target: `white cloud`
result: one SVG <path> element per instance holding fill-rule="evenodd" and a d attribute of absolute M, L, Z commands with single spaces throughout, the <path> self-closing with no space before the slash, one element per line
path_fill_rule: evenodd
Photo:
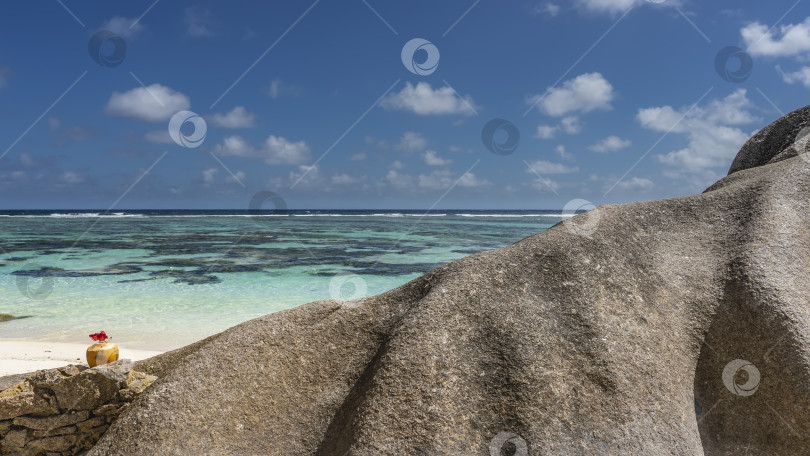
<path fill-rule="evenodd" d="M 212 36 L 213 34 L 211 27 L 211 12 L 208 10 L 204 10 L 194 7 L 189 7 L 184 10 L 183 21 L 186 26 L 186 34 L 192 37 L 203 37 Z"/>
<path fill-rule="evenodd" d="M 282 137 L 271 135 L 265 142 L 263 149 L 266 153 L 265 162 L 269 164 L 297 164 L 311 160 L 311 152 L 309 146 L 303 141 L 293 142 L 289 141 Z"/>
<path fill-rule="evenodd" d="M 215 145 L 215 152 L 220 155 L 229 156 L 252 157 L 260 156 L 260 151 L 254 148 L 242 137 L 235 135 L 225 138 L 222 144 Z"/>
<path fill-rule="evenodd" d="M 654 187 L 654 183 L 650 179 L 637 177 L 633 177 L 631 178 L 623 180 L 617 184 L 616 184 L 615 188 L 620 190 L 627 191 L 644 191 L 649 190 Z"/>
<path fill-rule="evenodd" d="M 550 88 L 545 94 L 531 96 L 528 100 L 529 104 L 536 105 L 539 110 L 550 116 L 559 117 L 575 112 L 586 113 L 596 110 L 612 110 L 611 102 L 614 97 L 613 86 L 599 73 L 586 73 L 564 83 L 559 87 Z"/>
<path fill-rule="evenodd" d="M 680 0 L 591 0 L 575 0 L 574 2 L 579 9 L 592 13 L 603 13 L 613 15 L 617 15 L 626 11 L 631 8 L 634 8 L 643 5 L 654 7 L 676 7 L 684 3 Z"/>
<path fill-rule="evenodd" d="M 554 174 L 560 174 L 573 173 L 579 171 L 579 167 L 570 167 L 565 165 L 542 160 L 538 160 L 529 164 L 530 168 L 526 171 L 533 174 L 547 175 Z"/>
<path fill-rule="evenodd" d="M 145 140 L 149 142 L 161 144 L 174 144 L 174 141 L 169 134 L 167 129 L 162 129 L 160 130 L 155 130 L 147 132 L 145 136 Z"/>
<path fill-rule="evenodd" d="M 804 85 L 805 87 L 810 88 L 810 67 L 805 66 L 795 72 L 788 73 L 782 72 L 782 76 L 784 81 L 789 84 L 800 83 Z M 781 72 L 781 68 L 777 67 Z"/>
<path fill-rule="evenodd" d="M 282 96 L 289 95 L 295 96 L 301 94 L 301 89 L 297 86 L 286 83 L 279 79 L 273 79 L 270 84 L 270 86 L 267 91 L 267 95 L 272 99 L 276 99 Z"/>
<path fill-rule="evenodd" d="M 216 145 L 214 149 L 215 153 L 225 156 L 233 156 L 257 158 L 263 159 L 265 163 L 273 165 L 284 164 L 302 164 L 311 161 L 311 150 L 305 141 L 292 142 L 282 137 L 270 135 L 260 148 L 254 148 L 245 140 L 241 137 L 236 135 L 225 138 L 222 144 Z"/>
<path fill-rule="evenodd" d="M 711 101 L 707 107 L 696 107 L 689 111 L 685 108 L 676 111 L 672 107 L 668 106 L 640 109 L 636 117 L 645 128 L 664 132 L 669 131 L 679 133 L 684 133 L 706 124 L 744 125 L 754 123 L 760 120 L 746 109 L 752 105 L 745 89 L 739 89 L 725 98 Z"/>
<path fill-rule="evenodd" d="M 384 180 L 395 189 L 404 190 L 410 190 L 414 188 L 413 179 L 410 175 L 400 174 L 395 170 L 389 170 Z"/>
<path fill-rule="evenodd" d="M 130 40 L 143 31 L 143 24 L 139 21 L 136 22 L 136 18 L 128 18 L 120 16 L 116 16 L 102 23 L 101 29 L 110 31 L 120 36 L 125 39 Z"/>
<path fill-rule="evenodd" d="M 289 181 L 296 184 L 302 188 L 307 188 L 318 187 L 322 180 L 322 179 L 318 165 L 300 165 L 297 171 L 291 171 L 289 174 Z"/>
<path fill-rule="evenodd" d="M 205 186 L 209 186 L 214 183 L 216 174 L 220 171 L 218 168 L 210 167 L 202 170 L 202 181 Z"/>
<path fill-rule="evenodd" d="M 63 123 L 61 119 L 53 117 L 49 117 L 47 120 L 47 124 L 49 131 L 54 132 L 55 132 L 61 129 L 63 125 Z"/>
<path fill-rule="evenodd" d="M 560 187 L 559 183 L 551 179 L 544 177 L 537 177 L 531 181 L 530 185 L 533 190 L 543 193 L 556 193 Z"/>
<path fill-rule="evenodd" d="M 460 176 L 453 171 L 447 169 L 435 170 L 426 174 L 420 174 L 415 177 L 410 175 L 401 173 L 391 168 L 379 184 L 389 186 L 396 190 L 407 191 L 411 194 L 420 190 L 427 191 L 433 191 L 446 190 L 455 184 L 458 188 L 488 188 L 494 184 L 485 178 L 481 178 L 472 173 L 467 173 Z"/>
<path fill-rule="evenodd" d="M 31 154 L 26 152 L 22 152 L 19 156 L 19 160 L 21 164 L 22 165 L 28 167 L 35 166 L 38 164 L 37 162 Z"/>
<path fill-rule="evenodd" d="M 642 3 L 642 0 L 575 0 L 578 6 L 584 9 L 592 12 L 609 13 L 614 14 L 623 12 L 629 8 L 636 6 Z"/>
<path fill-rule="evenodd" d="M 14 181 L 15 184 L 20 183 L 27 183 L 29 180 L 29 174 L 24 171 L 14 171 L 9 174 L 5 173 L 0 176 L 3 180 L 3 186 L 10 184 L 5 180 L 9 180 L 7 176 L 9 176 L 10 180 Z M 65 184 L 57 183 L 57 187 L 63 186 Z"/>
<path fill-rule="evenodd" d="M 752 106 L 745 89 L 739 89 L 723 99 L 714 100 L 704 107 L 696 107 L 689 111 L 686 107 L 676 110 L 669 106 L 640 109 L 637 115 L 637 119 L 643 127 L 654 131 L 678 133 L 686 135 L 689 142 L 685 148 L 656 156 L 660 161 L 682 171 L 697 172 L 716 167 L 728 167 L 740 148 L 751 135 L 736 127 L 760 121 L 747 110 Z"/>
<path fill-rule="evenodd" d="M 744 16 L 745 12 L 741 9 L 731 9 L 727 8 L 721 10 L 720 13 L 724 16 L 731 18 L 740 18 Z"/>
<path fill-rule="evenodd" d="M 476 187 L 489 187 L 493 185 L 492 182 L 484 178 L 478 178 L 475 174 L 471 172 L 467 172 L 458 179 L 458 186 L 461 187 L 471 188 Z"/>
<path fill-rule="evenodd" d="M 726 175 L 725 171 L 718 173 L 711 169 L 693 170 L 688 172 L 680 169 L 673 168 L 662 171 L 662 175 L 685 184 L 683 187 L 686 192 L 700 191 L 704 189 L 709 185 Z"/>
<path fill-rule="evenodd" d="M 532 11 L 536 14 L 544 14 L 553 17 L 557 16 L 561 10 L 560 6 L 554 3 L 550 2 L 545 2 L 535 6 Z"/>
<path fill-rule="evenodd" d="M 389 169 L 396 170 L 400 170 L 405 168 L 405 165 L 401 162 L 402 161 L 396 160 L 389 165 Z"/>
<path fill-rule="evenodd" d="M 575 2 L 580 9 L 593 13 L 604 13 L 614 15 L 625 12 L 629 9 L 644 5 L 655 7 L 673 7 L 680 6 L 683 2 L 679 0 L 590 0 L 575 0 Z"/>
<path fill-rule="evenodd" d="M 415 86 L 408 82 L 400 92 L 390 94 L 383 99 L 379 105 L 386 109 L 409 111 L 419 115 L 446 115 L 451 114 L 474 115 L 476 106 L 471 96 L 467 95 L 462 99 L 457 96 L 451 87 L 442 87 L 434 90 L 427 82 L 420 82 Z"/>
<path fill-rule="evenodd" d="M 351 161 L 362 161 L 366 159 L 367 155 L 365 152 L 359 152 L 350 156 L 349 159 Z"/>
<path fill-rule="evenodd" d="M 338 185 L 349 185 L 356 184 L 362 182 L 363 178 L 352 177 L 344 173 L 334 175 L 331 179 L 331 182 Z"/>
<path fill-rule="evenodd" d="M 469 147 L 464 148 L 460 146 L 456 145 L 451 145 L 447 147 L 449 151 L 455 153 L 460 153 L 473 154 L 475 153 L 473 149 Z"/>
<path fill-rule="evenodd" d="M 93 138 L 97 135 L 93 130 L 86 126 L 82 125 L 67 126 L 61 121 L 63 120 L 53 117 L 49 117 L 47 120 L 47 125 L 50 132 L 54 133 L 54 140 L 56 143 L 61 145 L 73 142 L 85 141 Z"/>
<path fill-rule="evenodd" d="M 417 180 L 417 184 L 419 188 L 427 190 L 445 190 L 451 187 L 458 180 L 457 186 L 466 188 L 483 187 L 488 187 L 492 185 L 490 181 L 476 177 L 473 173 L 466 173 L 458 178 L 453 171 L 447 170 L 437 170 L 427 174 L 420 174 Z"/>
<path fill-rule="evenodd" d="M 272 177 L 267 180 L 266 185 L 280 189 L 284 189 L 289 190 L 290 186 L 295 184 L 297 190 L 317 190 L 327 193 L 334 190 L 334 187 L 330 187 L 330 179 L 324 177 L 320 172 L 320 168 L 316 165 L 300 165 L 294 170 L 290 171 L 287 177 Z"/>
<path fill-rule="evenodd" d="M 423 155 L 423 159 L 426 165 L 431 166 L 444 166 L 449 165 L 453 161 L 450 159 L 443 159 L 437 155 L 435 151 L 431 150 L 427 150 Z"/>
<path fill-rule="evenodd" d="M 559 125 L 544 125 L 542 124 L 537 126 L 537 131 L 534 136 L 541 139 L 553 139 L 557 134 L 561 130 L 571 135 L 579 134 L 582 130 L 582 125 L 579 121 L 579 117 L 575 116 L 569 116 L 562 119 Z"/>
<path fill-rule="evenodd" d="M 566 151 L 566 149 L 564 145 L 558 145 L 555 149 L 555 154 L 562 158 L 566 160 L 572 161 L 574 160 L 574 156 Z"/>
<path fill-rule="evenodd" d="M 190 101 L 186 95 L 159 84 L 153 84 L 147 87 L 139 87 L 123 93 L 113 92 L 106 106 L 106 112 L 115 116 L 133 118 L 139 120 L 153 122 L 167 120 L 178 111 L 185 110 L 190 107 Z"/>
<path fill-rule="evenodd" d="M 562 119 L 561 122 L 561 127 L 567 134 L 574 135 L 580 133 L 582 127 L 578 117 L 574 116 L 570 116 Z"/>
<path fill-rule="evenodd" d="M 421 152 L 426 148 L 428 143 L 427 139 L 418 132 L 406 131 L 400 141 L 396 146 L 396 148 L 407 153 Z"/>
<path fill-rule="evenodd" d="M 278 98 L 281 94 L 281 80 L 277 79 L 274 79 L 271 83 L 270 87 L 268 91 L 268 96 L 269 94 L 270 98 L 274 99 Z"/>
<path fill-rule="evenodd" d="M 216 179 L 221 170 L 216 167 L 209 166 L 201 171 L 201 179 L 203 186 L 210 187 L 216 183 Z M 235 173 L 226 175 L 224 179 L 224 183 L 236 183 L 240 184 L 245 179 L 246 175 L 243 171 L 236 171 Z"/>
<path fill-rule="evenodd" d="M 617 151 L 628 147 L 633 143 L 629 140 L 622 139 L 614 135 L 612 135 L 587 148 L 592 151 L 603 153 Z"/>
<path fill-rule="evenodd" d="M 802 23 L 779 26 L 777 31 L 757 22 L 746 25 L 740 31 L 748 52 L 753 56 L 769 56 L 773 57 L 796 56 L 810 53 L 810 16 Z"/>
<path fill-rule="evenodd" d="M 226 182 L 231 183 L 239 183 L 245 179 L 246 178 L 246 174 L 242 171 L 237 171 L 232 175 L 228 175 L 225 179 Z"/>
<path fill-rule="evenodd" d="M 653 188 L 655 185 L 651 179 L 643 177 L 632 177 L 619 180 L 619 178 L 615 175 L 599 176 L 595 174 L 590 174 L 588 177 L 590 181 L 602 183 L 604 192 L 618 191 L 627 192 L 645 192 Z"/>
<path fill-rule="evenodd" d="M 542 139 L 552 139 L 556 134 L 558 127 L 554 126 L 540 124 L 537 128 L 536 134 L 535 136 Z"/>
<path fill-rule="evenodd" d="M 61 184 L 70 185 L 80 184 L 80 183 L 84 182 L 84 178 L 79 174 L 75 172 L 71 171 L 66 171 L 61 174 L 58 178 L 58 182 Z"/>
<path fill-rule="evenodd" d="M 238 106 L 225 115 L 217 113 L 212 116 L 211 120 L 214 125 L 221 128 L 236 129 L 254 127 L 255 114 L 249 112 L 242 106 Z"/>
<path fill-rule="evenodd" d="M 749 138 L 748 134 L 738 129 L 724 126 L 715 126 L 713 130 L 701 129 L 689 134 L 690 139 L 688 147 L 659 156 L 659 160 L 666 164 L 676 166 L 690 171 L 713 167 L 728 166 L 740 148 Z"/>
<path fill-rule="evenodd" d="M 553 139 L 560 130 L 561 130 L 568 134 L 573 135 L 581 133 L 582 126 L 578 117 L 574 116 L 569 116 L 562 119 L 559 125 L 555 126 L 542 124 L 537 126 L 535 137 L 543 139 Z"/>

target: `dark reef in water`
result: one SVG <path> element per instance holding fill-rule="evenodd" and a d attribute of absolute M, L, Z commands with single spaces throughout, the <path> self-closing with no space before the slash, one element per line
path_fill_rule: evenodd
<path fill-rule="evenodd" d="M 11 273 L 18 276 L 48 277 L 131 276 L 121 278 L 120 284 L 153 280 L 169 280 L 190 285 L 218 284 L 224 274 L 252 272 L 267 274 L 270 278 L 279 270 L 292 267 L 304 267 L 304 273 L 326 278 L 346 269 L 358 274 L 394 276 L 424 273 L 439 266 L 444 262 L 395 262 L 379 261 L 380 256 L 417 255 L 427 249 L 444 247 L 455 239 L 453 233 L 446 233 L 445 243 L 431 241 L 423 237 L 411 243 L 372 234 L 368 238 L 338 239 L 327 233 L 335 227 L 330 225 L 307 232 L 305 241 L 298 242 L 294 234 L 282 230 L 295 222 L 276 224 L 263 229 L 281 230 L 281 234 L 259 233 L 240 234 L 235 232 L 206 233 L 201 231 L 161 233 L 158 229 L 135 236 L 125 234 L 139 224 L 148 224 L 149 220 L 139 220 L 118 228 L 99 225 L 93 235 L 76 240 L 69 236 L 55 237 L 51 235 L 12 237 L 3 245 L 6 252 L 37 252 L 36 256 L 14 256 L 3 259 L 8 264 L 19 264 L 21 268 Z M 37 256 L 56 256 L 64 260 L 81 260 L 85 254 L 101 254 L 111 250 L 145 250 L 148 254 L 101 267 L 85 269 L 68 269 L 37 264 Z M 470 247 L 452 249 L 453 254 L 472 254 L 502 245 L 503 239 L 494 229 L 481 228 L 481 232 L 471 236 Z M 525 228 L 510 235 L 515 240 L 524 236 Z M 391 229 L 376 226 L 373 233 L 384 233 Z M 297 222 L 311 225 L 319 222 L 310 219 Z M 70 224 L 81 224 L 83 220 L 71 219 Z M 282 249 L 273 246 L 279 243 L 287 244 Z"/>

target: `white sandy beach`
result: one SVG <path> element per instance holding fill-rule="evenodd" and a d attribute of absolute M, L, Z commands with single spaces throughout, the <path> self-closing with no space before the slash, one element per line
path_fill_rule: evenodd
<path fill-rule="evenodd" d="M 71 364 L 86 364 L 85 353 L 90 344 L 12 340 L 0 340 L 0 376 L 24 373 Z M 119 359 L 140 360 L 164 353 L 160 351 L 134 350 L 119 346 Z"/>

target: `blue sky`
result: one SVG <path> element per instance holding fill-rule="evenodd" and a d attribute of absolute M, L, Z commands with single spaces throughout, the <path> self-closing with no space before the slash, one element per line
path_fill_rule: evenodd
<path fill-rule="evenodd" d="M 5 3 L 0 21 L 0 195 L 2 208 L 245 208 L 258 191 L 276 191 L 291 208 L 560 208 L 575 198 L 603 205 L 697 193 L 725 174 L 740 145 L 758 129 L 787 112 L 809 103 L 810 83 L 810 7 L 800 1 L 759 2 L 666 0 L 432 1 L 385 1 L 184 2 L 161 0 L 118 2 L 41 1 Z M 481 132 L 492 119 L 501 119 L 489 146 L 510 140 L 508 131 L 519 131 L 519 143 L 511 153 L 492 153 L 485 145 Z M 121 42 L 127 46 L 121 62 L 105 61 Z M 170 119 L 182 110 L 174 137 L 169 132 Z M 200 131 L 184 121 L 196 113 Z M 401 54 L 410 41 L 414 58 Z M 204 139 L 186 146 L 204 131 Z"/>

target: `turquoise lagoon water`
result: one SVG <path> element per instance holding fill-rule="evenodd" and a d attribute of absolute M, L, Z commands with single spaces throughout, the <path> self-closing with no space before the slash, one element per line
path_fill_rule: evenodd
<path fill-rule="evenodd" d="M 250 214 L 233 211 L 133 211 L 106 213 L 87 211 L 0 211 L 0 312 L 24 317 L 0 324 L 0 338 L 76 342 L 88 342 L 90 333 L 103 330 L 127 348 L 166 350 L 190 343 L 249 319 L 320 299 L 334 298 L 345 299 L 380 293 L 403 284 L 436 267 L 469 254 L 504 246 L 544 230 L 563 219 L 559 211 L 437 211 L 427 214 L 416 211 L 291 211 L 287 213 Z"/>

